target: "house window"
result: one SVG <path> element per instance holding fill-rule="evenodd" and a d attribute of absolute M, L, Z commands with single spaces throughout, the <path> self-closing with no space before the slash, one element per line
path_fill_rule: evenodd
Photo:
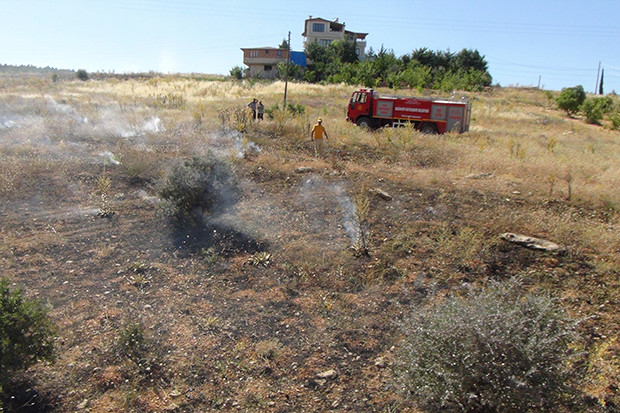
<path fill-rule="evenodd" d="M 312 30 L 314 32 L 323 32 L 325 31 L 325 27 L 324 23 L 313 23 Z"/>
<path fill-rule="evenodd" d="M 321 46 L 326 47 L 332 42 L 332 39 L 320 39 L 320 41 L 319 41 Z"/>
<path fill-rule="evenodd" d="M 282 57 L 282 52 L 283 51 L 279 50 L 277 52 L 277 57 L 280 58 Z"/>
<path fill-rule="evenodd" d="M 269 50 L 265 50 L 265 54 L 268 55 L 269 54 Z"/>
<path fill-rule="evenodd" d="M 256 58 L 260 55 L 259 54 L 258 50 L 251 50 L 250 53 L 250 57 L 252 58 Z"/>
<path fill-rule="evenodd" d="M 271 71 L 272 69 L 272 65 L 264 65 L 264 71 Z"/>

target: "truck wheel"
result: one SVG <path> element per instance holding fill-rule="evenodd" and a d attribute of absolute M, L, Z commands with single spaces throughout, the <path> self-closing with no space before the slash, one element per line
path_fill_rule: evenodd
<path fill-rule="evenodd" d="M 357 120 L 357 124 L 360 128 L 364 129 L 368 129 L 372 128 L 372 124 L 369 118 L 367 118 L 363 117 L 365 118 L 360 118 Z"/>
<path fill-rule="evenodd" d="M 437 134 L 438 132 L 436 126 L 430 123 L 425 123 L 419 129 L 421 133 L 426 134 Z"/>

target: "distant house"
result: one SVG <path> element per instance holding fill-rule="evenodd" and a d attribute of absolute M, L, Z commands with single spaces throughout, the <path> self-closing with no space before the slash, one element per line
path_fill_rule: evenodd
<path fill-rule="evenodd" d="M 326 46 L 335 40 L 342 40 L 346 39 L 355 41 L 356 45 L 356 52 L 359 59 L 363 59 L 365 55 L 366 42 L 365 39 L 368 33 L 364 33 L 352 32 L 345 29 L 345 23 L 340 23 L 337 18 L 332 21 L 320 18 L 314 18 L 310 16 L 305 21 L 304 31 L 301 35 L 305 37 L 304 46 L 305 48 L 309 42 L 319 42 L 321 45 Z"/>
<path fill-rule="evenodd" d="M 317 18 L 310 16 L 305 21 L 305 29 L 302 35 L 305 38 L 304 43 L 304 49 L 309 42 L 319 42 L 321 45 L 326 46 L 335 40 L 347 40 L 354 41 L 356 45 L 356 52 L 359 58 L 363 59 L 365 55 L 366 42 L 365 39 L 368 33 L 358 33 L 345 30 L 345 23 L 340 23 L 337 18 L 333 21 Z M 249 69 L 248 77 L 254 78 L 273 79 L 277 78 L 277 65 L 281 62 L 286 62 L 289 55 L 287 48 L 262 47 L 258 48 L 240 48 L 243 52 L 243 62 Z M 306 57 L 304 52 L 300 52 L 290 51 L 290 61 L 295 64 L 302 67 L 306 68 Z"/>
<path fill-rule="evenodd" d="M 243 63 L 249 67 L 249 77 L 253 78 L 274 79 L 277 77 L 277 64 L 281 62 L 286 62 L 288 57 L 288 50 L 284 48 L 264 47 L 259 48 L 242 48 L 243 54 Z"/>

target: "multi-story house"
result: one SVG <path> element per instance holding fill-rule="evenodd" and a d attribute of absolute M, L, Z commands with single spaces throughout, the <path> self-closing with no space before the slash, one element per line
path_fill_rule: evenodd
<path fill-rule="evenodd" d="M 243 54 L 243 63 L 249 67 L 248 77 L 254 78 L 273 79 L 277 77 L 277 71 L 276 67 L 278 63 L 287 61 L 288 54 L 288 50 L 284 48 L 263 47 L 261 48 L 242 48 Z"/>
<path fill-rule="evenodd" d="M 331 21 L 320 18 L 313 18 L 310 16 L 305 22 L 305 31 L 301 34 L 305 37 L 304 48 L 308 43 L 316 41 L 325 46 L 335 40 L 342 40 L 346 39 L 355 42 L 357 55 L 360 59 L 364 59 L 366 43 L 365 38 L 368 33 L 358 33 L 345 30 L 345 24 L 338 22 L 338 19 Z M 277 77 L 277 67 L 278 63 L 287 61 L 290 52 L 285 48 L 263 47 L 259 48 L 242 48 L 243 54 L 243 63 L 249 68 L 247 76 L 253 78 L 273 79 Z M 290 51 L 291 62 L 302 67 L 306 66 L 305 53 Z"/>
<path fill-rule="evenodd" d="M 305 37 L 304 48 L 309 43 L 316 41 L 322 45 L 326 46 L 335 40 L 342 40 L 346 39 L 355 41 L 357 54 L 360 59 L 364 59 L 366 43 L 365 39 L 368 33 L 362 33 L 352 32 L 345 29 L 345 23 L 340 23 L 337 18 L 332 21 L 320 18 L 314 18 L 310 16 L 305 21 L 304 31 L 301 35 Z"/>

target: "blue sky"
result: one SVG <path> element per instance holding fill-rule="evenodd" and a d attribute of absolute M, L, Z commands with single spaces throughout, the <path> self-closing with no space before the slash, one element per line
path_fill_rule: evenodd
<path fill-rule="evenodd" d="M 476 49 L 486 58 L 494 82 L 503 85 L 538 86 L 554 90 L 581 84 L 589 92 L 595 89 L 599 61 L 604 69 L 604 90 L 620 92 L 620 0 L 512 0 L 448 0 L 438 1 L 396 0 L 314 1 L 202 0 L 0 0 L 0 64 L 27 64 L 68 69 L 84 69 L 90 71 L 140 72 L 144 71 L 225 74 L 234 66 L 243 66 L 241 47 L 278 46 L 290 30 L 292 50 L 302 50 L 303 22 L 310 15 L 345 22 L 348 30 L 369 33 L 366 43 L 376 51 L 382 46 L 393 51 L 399 56 L 421 47 L 436 50 L 457 52 L 464 48 Z"/>

